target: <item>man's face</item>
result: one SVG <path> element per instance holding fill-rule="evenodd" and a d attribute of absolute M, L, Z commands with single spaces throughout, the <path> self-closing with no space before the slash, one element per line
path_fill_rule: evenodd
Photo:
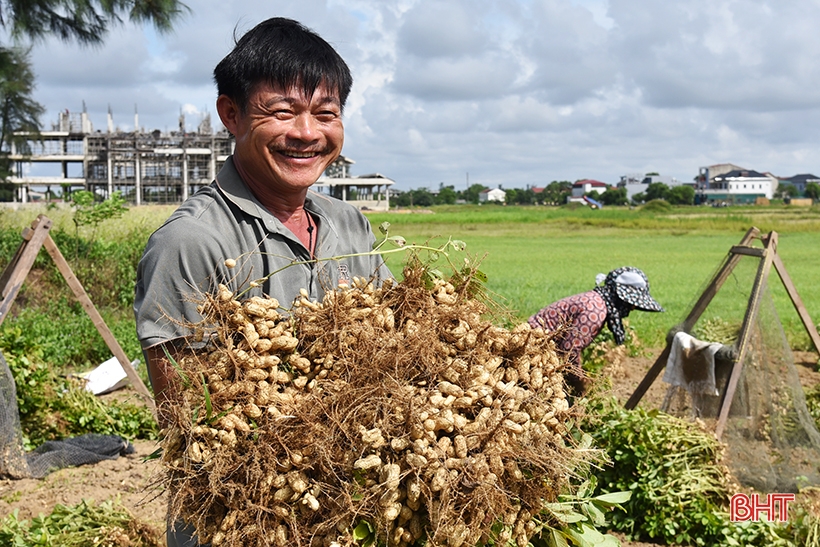
<path fill-rule="evenodd" d="M 302 191 L 312 185 L 342 150 L 344 134 L 339 98 L 322 84 L 309 99 L 297 85 L 288 89 L 259 83 L 250 95 L 246 112 L 242 113 L 234 106 L 225 114 L 220 112 L 227 129 L 235 136 L 235 157 L 244 176 L 251 179 L 250 184 L 282 192 Z"/>

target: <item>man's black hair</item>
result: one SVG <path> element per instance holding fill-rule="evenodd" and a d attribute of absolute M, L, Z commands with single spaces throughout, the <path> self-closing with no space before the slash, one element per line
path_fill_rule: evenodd
<path fill-rule="evenodd" d="M 242 36 L 228 55 L 220 61 L 213 72 L 218 95 L 226 95 L 234 100 L 242 112 L 246 112 L 250 93 L 257 84 L 266 83 L 287 88 L 298 84 L 309 98 L 320 85 L 324 84 L 330 92 L 336 92 L 343 108 L 352 85 L 352 76 L 346 63 L 330 44 L 313 31 L 292 19 L 276 17 L 262 22 Z"/>

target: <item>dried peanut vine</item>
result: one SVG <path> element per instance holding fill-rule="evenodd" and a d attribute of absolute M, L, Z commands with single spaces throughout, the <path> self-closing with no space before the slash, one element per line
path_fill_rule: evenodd
<path fill-rule="evenodd" d="M 537 531 L 537 516 L 544 503 L 556 500 L 575 462 L 588 457 L 573 447 L 566 425 L 570 415 L 559 362 L 548 334 L 522 325 L 509 330 L 492 324 L 488 305 L 476 293 L 478 269 L 468 267 L 444 281 L 416 258 L 407 261 L 402 282 L 386 281 L 380 288 L 361 278 L 326 294 L 321 301 L 311 301 L 304 290 L 287 315 L 274 298 L 244 298 L 221 286 L 217 294 L 204 296 L 200 308 L 206 325 L 216 329 L 208 346 L 185 354 L 176 365 L 185 385 L 173 405 L 173 424 L 164 430 L 163 457 L 172 515 L 194 525 L 201 543 L 234 547 L 305 545 L 329 547 L 355 544 L 353 529 L 364 520 L 372 526 L 379 541 L 387 545 L 470 546 L 486 542 L 526 544 Z"/>

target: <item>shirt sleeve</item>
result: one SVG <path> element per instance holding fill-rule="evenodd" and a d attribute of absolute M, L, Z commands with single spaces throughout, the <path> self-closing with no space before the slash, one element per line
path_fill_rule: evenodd
<path fill-rule="evenodd" d="M 138 338 L 144 350 L 161 342 L 188 336 L 193 333 L 192 325 L 202 319 L 197 307 L 202 299 L 197 297 L 214 289 L 215 279 L 227 279 L 227 271 L 224 266 L 224 257 L 219 246 L 209 243 L 211 237 L 203 230 L 190 227 L 190 229 L 174 230 L 160 229 L 151 236 L 138 266 L 134 308 Z"/>

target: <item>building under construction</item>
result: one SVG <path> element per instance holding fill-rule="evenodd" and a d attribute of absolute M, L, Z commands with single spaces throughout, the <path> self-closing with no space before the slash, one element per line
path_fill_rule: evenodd
<path fill-rule="evenodd" d="M 125 132 L 115 129 L 110 111 L 107 132 L 94 130 L 86 112 L 72 113 L 64 111 L 50 131 L 44 131 L 29 140 L 25 151 L 13 146 L 10 155 L 15 164 L 15 175 L 8 180 L 17 186 L 15 201 L 22 202 L 64 200 L 75 190 L 88 190 L 104 200 L 117 192 L 132 205 L 155 204 L 178 204 L 202 187 L 211 183 L 228 157 L 233 152 L 234 138 L 225 130 L 213 131 L 208 114 L 204 117 L 195 132 L 186 131 L 184 117 L 180 115 L 178 131 L 162 132 L 158 130 Z M 315 190 L 348 201 L 362 209 L 385 210 L 389 209 L 389 187 L 395 182 L 380 174 L 352 177 L 348 168 L 355 162 L 341 155 L 314 186 Z M 135 113 L 134 127 L 139 128 L 138 118 Z"/>

